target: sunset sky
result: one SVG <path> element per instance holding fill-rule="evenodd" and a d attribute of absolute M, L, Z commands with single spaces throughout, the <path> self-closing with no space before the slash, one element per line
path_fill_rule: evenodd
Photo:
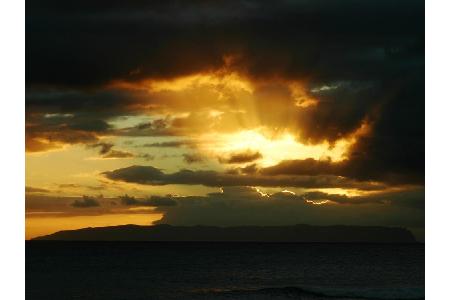
<path fill-rule="evenodd" d="M 26 239 L 65 229 L 126 224 L 218 225 L 223 226 L 242 225 L 337 224 L 398 226 L 408 228 L 422 241 L 424 232 L 424 129 L 424 76 L 424 2 L 411 0 L 343 1 L 241 1 L 26 1 Z"/>

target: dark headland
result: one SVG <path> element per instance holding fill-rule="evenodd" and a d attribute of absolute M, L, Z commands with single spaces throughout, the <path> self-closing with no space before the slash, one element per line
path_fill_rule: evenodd
<path fill-rule="evenodd" d="M 307 243 L 311 242 L 326 243 L 412 243 L 417 242 L 411 232 L 403 228 L 382 227 L 374 226 L 346 226 L 342 225 L 330 226 L 295 225 L 291 226 L 248 226 L 226 227 L 204 226 L 182 226 L 160 225 L 147 226 L 131 225 L 120 225 L 122 226 L 100 227 L 61 231 L 48 235 L 35 238 L 32 240 L 89 241 L 180 241 L 192 242 L 196 241 L 209 242 L 302 242 Z"/>

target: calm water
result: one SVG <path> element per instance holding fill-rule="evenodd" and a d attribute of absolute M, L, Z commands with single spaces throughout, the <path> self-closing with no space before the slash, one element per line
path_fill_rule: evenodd
<path fill-rule="evenodd" d="M 336 299 L 419 299 L 424 297 L 424 245 L 289 244 L 237 243 L 161 243 L 139 242 L 26 242 L 26 299 L 125 299 L 129 300 L 140 299 L 328 299 L 332 296 Z"/>

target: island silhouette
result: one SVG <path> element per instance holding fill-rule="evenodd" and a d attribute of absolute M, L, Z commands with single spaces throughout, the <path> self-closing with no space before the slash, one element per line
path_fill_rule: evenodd
<path fill-rule="evenodd" d="M 206 226 L 175 226 L 164 224 L 146 226 L 136 225 L 126 225 L 103 227 L 91 227 L 80 229 L 59 231 L 49 235 L 37 237 L 31 240 L 40 241 L 121 241 L 196 242 L 292 242 L 315 243 L 415 243 L 416 241 L 412 233 L 407 229 L 395 227 L 337 225 L 333 226 L 315 226 L 302 224 L 289 226 L 242 226 L 228 227 Z"/>

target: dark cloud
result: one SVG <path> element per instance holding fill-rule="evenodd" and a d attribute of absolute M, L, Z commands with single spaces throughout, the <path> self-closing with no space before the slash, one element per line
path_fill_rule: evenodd
<path fill-rule="evenodd" d="M 100 185 L 96 186 L 86 185 L 77 184 L 69 183 L 65 183 L 63 184 L 58 184 L 58 187 L 64 189 L 72 189 L 72 188 L 76 189 L 81 188 L 85 188 L 94 191 L 99 191 L 104 190 L 106 189 L 105 185 Z"/>
<path fill-rule="evenodd" d="M 101 116 L 86 116 L 69 114 L 54 113 L 50 110 L 46 113 L 37 113 L 27 106 L 26 121 L 25 127 L 26 131 L 26 150 L 32 152 L 43 151 L 54 148 L 58 148 L 65 144 L 87 144 L 94 143 L 98 141 L 99 136 L 107 134 L 110 126 L 106 121 L 99 119 Z"/>
<path fill-rule="evenodd" d="M 151 122 L 142 123 L 134 126 L 124 128 L 116 129 L 112 134 L 119 136 L 139 137 L 142 136 L 169 136 L 176 135 L 170 128 L 170 120 L 162 119 L 158 119 Z M 146 144 L 144 146 L 153 147 Z"/>
<path fill-rule="evenodd" d="M 85 208 L 96 207 L 100 206 L 100 203 L 95 198 L 87 196 L 83 196 L 83 199 L 81 200 L 76 200 L 70 205 L 77 208 Z"/>
<path fill-rule="evenodd" d="M 35 194 L 26 194 L 25 204 L 27 217 L 31 217 L 35 218 L 46 217 L 91 216 L 122 214 L 142 214 L 143 210 L 130 210 L 129 207 L 124 206 L 120 206 L 120 199 L 100 196 L 87 196 L 87 198 L 92 200 L 85 200 L 85 197 L 78 197 L 58 196 L 46 195 L 34 193 Z M 151 210 L 144 213 L 152 214 Z M 158 203 L 155 203 L 154 207 L 158 207 Z M 170 205 L 170 203 L 166 203 L 166 205 Z"/>
<path fill-rule="evenodd" d="M 239 164 L 252 162 L 256 160 L 260 159 L 263 157 L 261 153 L 257 151 L 244 151 L 246 152 L 234 153 L 233 153 L 226 157 L 222 157 L 218 159 L 221 163 L 232 164 Z"/>
<path fill-rule="evenodd" d="M 136 156 L 132 153 L 127 151 L 111 149 L 114 147 L 114 144 L 112 143 L 99 142 L 101 143 L 90 144 L 92 145 L 87 145 L 88 148 L 100 148 L 99 153 L 101 157 L 106 159 L 111 158 L 131 158 Z M 150 158 L 150 156 L 144 156 L 144 158 Z"/>
<path fill-rule="evenodd" d="M 122 205 L 131 206 L 143 206 L 156 207 L 173 206 L 177 205 L 177 201 L 173 198 L 170 196 L 164 196 L 166 197 L 158 196 L 150 196 L 149 198 L 143 199 L 137 199 L 134 197 L 126 195 L 118 197 L 121 201 Z"/>
<path fill-rule="evenodd" d="M 134 197 L 126 195 L 122 196 L 119 196 L 119 198 L 120 200 L 123 205 L 127 205 L 132 206 L 130 205 L 135 205 L 139 204 L 139 200 L 138 200 Z"/>
<path fill-rule="evenodd" d="M 39 88 L 29 87 L 26 92 L 26 143 L 27 151 L 33 152 L 38 151 L 44 151 L 59 147 L 63 144 L 90 144 L 97 143 L 101 136 L 120 134 L 108 122 L 113 118 L 127 114 L 132 114 L 140 109 L 139 104 L 146 100 L 146 93 L 123 91 L 115 89 L 75 90 L 60 88 Z"/>
<path fill-rule="evenodd" d="M 88 189 L 94 191 L 101 191 L 106 189 L 106 186 L 102 185 L 94 186 L 86 185 L 88 186 L 84 186 Z"/>
<path fill-rule="evenodd" d="M 388 88 L 390 94 L 384 97 L 384 101 L 374 121 L 370 137 L 359 139 L 350 151 L 349 163 L 347 167 L 347 172 L 354 172 L 356 176 L 363 179 L 372 178 L 386 178 L 394 182 L 399 181 L 424 184 L 425 180 L 425 89 L 424 85 L 425 79 L 423 71 L 405 75 L 400 79 L 393 81 Z"/>
<path fill-rule="evenodd" d="M 421 165 L 414 166 L 414 161 L 409 161 L 403 160 L 400 162 L 392 162 L 392 165 L 386 165 L 386 161 L 379 161 L 382 159 L 374 155 L 370 156 L 366 153 L 370 151 L 375 151 L 375 149 L 369 149 L 361 154 L 354 151 L 369 141 L 364 139 L 355 145 L 352 150 L 353 150 L 351 158 L 340 162 L 333 162 L 330 160 L 316 160 L 312 159 L 296 160 L 289 160 L 283 161 L 273 166 L 263 168 L 256 170 L 259 174 L 271 176 L 284 175 L 327 175 L 342 176 L 361 181 L 373 180 L 383 182 L 390 185 L 407 184 L 411 184 L 424 185 L 424 172 L 421 171 Z M 371 145 L 381 152 L 381 145 Z M 382 154 L 388 157 L 395 154 Z M 386 145 L 386 147 L 397 147 L 394 145 Z M 409 152 L 411 156 L 416 154 Z M 239 170 L 245 174 L 245 170 Z M 419 157 L 415 158 L 420 161 Z"/>
<path fill-rule="evenodd" d="M 31 152 L 35 152 L 46 151 L 52 149 L 59 148 L 66 144 L 87 144 L 97 142 L 99 138 L 99 133 L 91 131 L 75 130 L 68 127 L 64 124 L 60 124 L 56 126 L 47 126 L 44 121 L 43 123 L 30 125 L 26 123 L 26 131 L 25 135 L 26 139 L 26 151 Z"/>
<path fill-rule="evenodd" d="M 155 156 L 147 153 L 143 153 L 138 155 L 135 157 L 141 158 L 147 161 L 151 161 L 155 159 Z"/>
<path fill-rule="evenodd" d="M 101 157 L 104 158 L 131 158 L 136 156 L 132 153 L 126 151 L 118 150 L 111 150 L 106 154 Z"/>
<path fill-rule="evenodd" d="M 347 136 L 358 129 L 365 120 L 372 120 L 373 116 L 378 108 L 385 92 L 378 81 L 367 81 L 354 80 L 350 81 L 340 81 L 327 83 L 328 85 L 318 86 L 322 90 L 314 91 L 314 86 L 310 95 L 319 101 L 317 105 L 308 107 L 299 111 L 296 120 L 298 126 L 301 130 L 300 137 L 304 140 L 311 143 L 315 143 L 326 140 L 333 142 L 340 138 Z"/>
<path fill-rule="evenodd" d="M 264 175 L 272 175 L 270 176 L 279 175 L 314 175 L 333 174 L 337 174 L 340 166 L 340 164 L 331 162 L 331 160 L 317 160 L 310 158 L 309 159 L 299 160 L 289 160 L 283 161 L 278 164 L 274 166 L 268 167 L 259 171 Z"/>
<path fill-rule="evenodd" d="M 195 142 L 188 140 L 178 140 L 174 141 L 169 141 L 163 142 L 149 143 L 141 145 L 141 147 L 147 147 L 166 148 L 175 148 L 187 146 L 191 146 L 195 145 Z"/>
<path fill-rule="evenodd" d="M 51 112 L 59 115 L 78 113 L 82 116 L 89 117 L 94 111 L 97 116 L 115 116 L 120 115 L 124 112 L 130 112 L 139 108 L 139 104 L 145 103 L 147 92 L 135 90 L 132 91 L 106 87 L 98 87 L 94 89 L 69 89 L 62 87 L 41 87 L 32 85 L 26 88 L 26 97 L 27 113 L 46 113 Z"/>
<path fill-rule="evenodd" d="M 177 201 L 173 198 L 171 197 L 151 196 L 150 198 L 145 200 L 144 203 L 149 206 L 161 207 L 164 206 L 173 206 L 177 205 Z"/>
<path fill-rule="evenodd" d="M 257 174 L 251 175 L 242 175 L 203 170 L 196 171 L 184 169 L 176 172 L 167 174 L 157 168 L 150 166 L 131 166 L 129 167 L 101 173 L 111 180 L 150 185 L 184 184 L 193 185 L 201 185 L 213 187 L 234 186 L 254 186 L 279 187 L 327 188 L 337 187 L 346 188 L 352 188 L 366 190 L 372 190 L 383 189 L 385 185 L 375 182 L 360 182 L 337 176 L 327 175 L 309 176 L 305 175 L 301 176 L 270 176 Z"/>
<path fill-rule="evenodd" d="M 150 128 L 157 129 L 163 129 L 167 127 L 167 120 L 165 119 L 157 119 L 150 122 L 142 123 L 137 125 L 136 127 L 139 129 L 146 129 Z"/>
<path fill-rule="evenodd" d="M 331 194 L 318 191 L 306 192 L 302 197 L 306 200 L 315 202 L 316 201 L 330 201 L 341 204 L 354 204 L 375 203 L 383 203 L 382 197 L 378 195 L 375 197 L 349 197 L 345 195 L 337 194 Z"/>
<path fill-rule="evenodd" d="M 197 163 L 202 162 L 204 161 L 204 157 L 196 153 L 185 153 L 184 155 L 183 153 L 183 158 L 184 162 L 188 163 L 189 164 Z"/>
<path fill-rule="evenodd" d="M 50 191 L 46 189 L 33 187 L 27 186 L 25 188 L 25 192 L 28 193 L 46 193 L 50 192 Z"/>
<path fill-rule="evenodd" d="M 58 187 L 61 188 L 77 188 L 82 186 L 78 184 L 69 183 L 65 184 L 67 183 L 63 184 L 58 184 Z"/>
<path fill-rule="evenodd" d="M 90 145 L 87 146 L 90 148 L 100 148 L 99 153 L 99 154 L 104 155 L 108 153 L 112 148 L 115 145 L 111 143 L 107 143 L 101 142 L 103 143 L 98 143 Z"/>
<path fill-rule="evenodd" d="M 243 175 L 253 174 L 257 173 L 259 170 L 260 169 L 256 163 L 251 163 L 253 164 L 249 164 L 243 167 L 239 167 L 230 169 L 226 171 L 227 173 L 232 174 L 245 174 Z"/>

